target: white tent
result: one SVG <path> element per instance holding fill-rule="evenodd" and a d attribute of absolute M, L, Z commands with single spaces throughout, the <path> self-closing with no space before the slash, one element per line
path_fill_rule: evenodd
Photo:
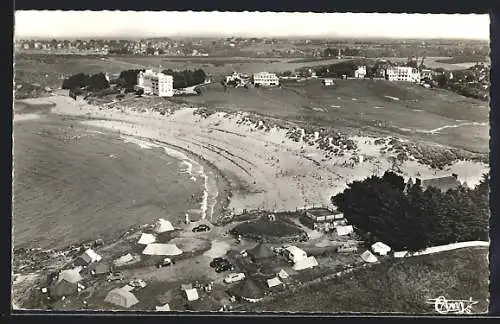
<path fill-rule="evenodd" d="M 352 225 L 349 225 L 345 226 L 339 226 L 336 228 L 337 234 L 337 235 L 342 236 L 347 235 L 353 232 L 353 227 Z"/>
<path fill-rule="evenodd" d="M 298 260 L 293 266 L 292 269 L 296 271 L 299 271 L 318 266 L 318 263 L 316 259 L 312 256 L 308 257 L 307 258 Z"/>
<path fill-rule="evenodd" d="M 179 255 L 183 253 L 175 244 L 164 244 L 155 243 L 151 244 L 148 244 L 142 253 L 146 255 L 161 255 L 170 256 Z"/>
<path fill-rule="evenodd" d="M 68 281 L 70 283 L 76 283 L 82 280 L 83 279 L 81 275 L 80 274 L 81 269 L 82 268 L 78 267 L 77 268 L 66 270 L 64 270 L 59 273 L 57 282 L 64 280 Z"/>
<path fill-rule="evenodd" d="M 106 302 L 114 304 L 122 307 L 129 308 L 139 302 L 135 296 L 129 291 L 120 288 L 116 288 L 116 289 L 111 290 L 107 295 L 105 299 Z"/>
<path fill-rule="evenodd" d="M 278 274 L 278 277 L 282 278 L 280 279 L 285 279 L 289 278 L 289 276 L 287 272 L 284 270 L 282 268 Z"/>
<path fill-rule="evenodd" d="M 374 263 L 378 261 L 377 257 L 374 255 L 368 250 L 367 250 L 361 254 L 361 258 L 366 262 L 370 263 Z"/>
<path fill-rule="evenodd" d="M 407 252 L 409 251 L 397 251 L 399 252 L 394 252 L 394 257 L 397 258 L 403 258 L 411 255 Z"/>
<path fill-rule="evenodd" d="M 391 250 L 391 248 L 387 245 L 381 242 L 375 242 L 371 247 L 371 248 L 373 252 L 383 256 L 387 255 Z"/>
<path fill-rule="evenodd" d="M 269 279 L 267 280 L 267 284 L 269 288 L 271 288 L 282 284 L 282 282 L 280 281 L 278 277 L 273 277 L 275 278 Z"/>
<path fill-rule="evenodd" d="M 171 231 L 175 230 L 174 229 L 174 228 L 170 222 L 164 219 L 161 218 L 156 222 L 154 231 L 157 233 L 161 233 Z"/>
<path fill-rule="evenodd" d="M 129 292 L 135 289 L 134 288 L 134 287 L 128 284 L 122 287 L 121 288 L 121 289 Z"/>
<path fill-rule="evenodd" d="M 186 294 L 188 301 L 194 301 L 199 299 L 199 296 L 197 290 L 194 288 L 190 289 L 188 289 L 184 290 Z"/>
<path fill-rule="evenodd" d="M 84 252 L 91 260 L 91 262 L 98 262 L 102 260 L 102 257 L 99 255 L 93 250 L 89 248 Z"/>
<path fill-rule="evenodd" d="M 114 259 L 114 264 L 117 266 L 123 265 L 134 260 L 133 256 L 129 253 L 127 254 L 122 256 L 115 260 Z"/>
<path fill-rule="evenodd" d="M 156 311 L 170 311 L 170 308 L 168 303 L 166 304 L 161 306 L 157 306 L 155 307 Z"/>
<path fill-rule="evenodd" d="M 151 234 L 143 233 L 140 238 L 138 242 L 138 244 L 143 244 L 145 245 L 150 244 L 156 241 L 156 240 L 155 236 Z"/>

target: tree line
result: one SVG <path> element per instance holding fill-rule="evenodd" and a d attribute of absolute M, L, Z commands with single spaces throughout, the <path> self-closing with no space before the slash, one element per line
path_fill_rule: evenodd
<path fill-rule="evenodd" d="M 406 184 L 403 178 L 391 172 L 386 172 L 382 177 L 372 176 L 362 181 L 355 181 L 349 184 L 347 189 L 343 192 L 331 197 L 331 201 L 343 212 L 346 219 L 361 232 L 367 242 L 383 241 L 396 250 L 419 251 L 431 246 L 474 240 L 488 240 L 488 221 L 490 213 L 489 204 L 489 175 L 484 175 L 479 185 L 472 189 L 463 186 L 443 192 L 436 188 L 422 188 L 419 182 L 412 183 L 411 178 Z"/>
<path fill-rule="evenodd" d="M 63 80 L 62 89 L 67 89 L 71 90 L 80 89 L 85 89 L 91 91 L 100 91 L 109 88 L 110 84 L 105 74 L 101 73 L 90 75 L 83 73 L 79 73 L 73 75 L 68 78 Z"/>
<path fill-rule="evenodd" d="M 161 71 L 165 74 L 173 76 L 173 88 L 178 89 L 192 86 L 204 83 L 206 77 L 206 73 L 201 69 L 192 70 L 174 71 L 170 69 Z"/>

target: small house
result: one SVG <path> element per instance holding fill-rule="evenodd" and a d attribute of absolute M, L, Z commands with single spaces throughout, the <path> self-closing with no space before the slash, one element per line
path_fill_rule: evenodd
<path fill-rule="evenodd" d="M 335 224 L 344 219 L 344 216 L 342 212 L 328 208 L 310 208 L 312 209 L 305 210 L 303 214 L 300 219 L 301 223 L 310 228 L 316 230 L 327 231 L 331 228 L 336 228 Z"/>
<path fill-rule="evenodd" d="M 267 280 L 267 284 L 269 288 L 272 288 L 277 286 L 282 285 L 282 283 L 278 277 L 273 277 L 275 278 L 269 279 Z"/>
<path fill-rule="evenodd" d="M 327 87 L 331 87 L 336 85 L 336 84 L 333 78 L 326 78 L 322 80 L 322 82 L 323 86 Z"/>
<path fill-rule="evenodd" d="M 377 254 L 383 256 L 387 255 L 391 250 L 391 248 L 387 245 L 381 242 L 375 242 L 371 247 L 372 251 Z"/>
<path fill-rule="evenodd" d="M 424 188 L 434 187 L 444 192 L 448 191 L 450 189 L 455 189 L 462 184 L 458 181 L 458 175 L 456 174 L 452 174 L 451 176 L 447 176 L 443 177 L 433 178 L 422 180 L 417 178 L 416 183 L 421 185 Z"/>
<path fill-rule="evenodd" d="M 87 249 L 84 253 L 77 258 L 74 263 L 78 266 L 87 266 L 92 263 L 94 262 L 98 262 L 103 258 L 91 249 Z"/>

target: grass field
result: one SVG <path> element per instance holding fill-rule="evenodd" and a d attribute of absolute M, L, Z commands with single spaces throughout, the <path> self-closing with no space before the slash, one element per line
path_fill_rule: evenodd
<path fill-rule="evenodd" d="M 281 88 L 265 89 L 229 89 L 226 93 L 220 85 L 214 84 L 203 87 L 201 96 L 173 99 L 195 104 L 199 104 L 225 111 L 248 111 L 272 117 L 281 118 L 297 122 L 336 128 L 340 130 L 361 131 L 368 133 L 405 136 L 452 146 L 475 152 L 489 152 L 489 132 L 488 128 L 489 110 L 487 104 L 477 100 L 466 98 L 445 90 L 424 88 L 414 84 L 390 82 L 383 80 L 337 80 L 337 88 L 324 88 L 318 79 L 305 82 L 285 85 Z"/>
<path fill-rule="evenodd" d="M 297 290 L 284 298 L 277 298 L 271 301 L 249 305 L 247 310 L 256 311 L 325 312 L 386 312 L 413 313 L 434 313 L 433 305 L 426 304 L 427 299 L 443 296 L 448 299 L 467 299 L 471 298 L 479 303 L 473 306 L 473 313 L 487 312 L 489 295 L 488 291 L 489 273 L 487 257 L 489 251 L 484 248 L 471 248 L 406 259 L 395 259 L 358 272 L 340 280 L 332 280 Z"/>

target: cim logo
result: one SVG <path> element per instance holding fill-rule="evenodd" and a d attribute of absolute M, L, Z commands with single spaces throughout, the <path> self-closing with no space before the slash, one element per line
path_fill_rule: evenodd
<path fill-rule="evenodd" d="M 473 301 L 471 297 L 467 300 L 448 300 L 443 296 L 433 299 L 428 299 L 426 303 L 434 305 L 434 310 L 440 314 L 472 314 L 472 306 L 478 303 L 477 301 Z"/>

